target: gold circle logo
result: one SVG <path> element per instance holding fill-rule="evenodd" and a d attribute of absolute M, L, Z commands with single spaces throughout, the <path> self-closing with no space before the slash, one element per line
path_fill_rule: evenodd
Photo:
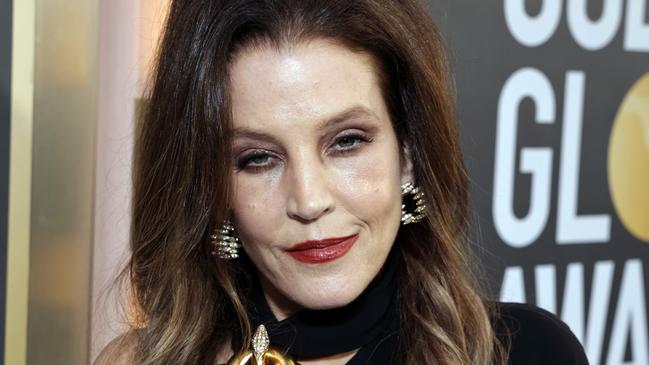
<path fill-rule="evenodd" d="M 617 113 L 610 137 L 608 153 L 608 176 L 609 188 L 613 203 L 618 216 L 627 229 L 638 239 L 649 242 L 649 73 L 647 73 L 634 84 L 623 100 Z"/>

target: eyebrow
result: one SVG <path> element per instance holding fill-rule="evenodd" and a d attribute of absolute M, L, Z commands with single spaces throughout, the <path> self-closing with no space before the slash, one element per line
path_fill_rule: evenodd
<path fill-rule="evenodd" d="M 363 106 L 355 105 L 321 121 L 316 125 L 316 129 L 321 132 L 330 128 L 335 125 L 343 122 L 349 120 L 367 118 L 372 118 L 377 120 L 380 118 L 373 111 Z M 236 128 L 233 130 L 234 134 L 234 138 L 247 138 L 261 140 L 275 143 L 279 142 L 274 137 L 265 133 L 246 128 Z"/>
<path fill-rule="evenodd" d="M 342 111 L 342 112 L 335 114 L 335 115 L 324 120 L 317 125 L 317 129 L 321 131 L 325 130 L 336 124 L 349 120 L 356 119 L 369 118 L 373 118 L 378 120 L 379 118 L 373 111 L 365 107 L 358 105 L 356 105 Z"/>

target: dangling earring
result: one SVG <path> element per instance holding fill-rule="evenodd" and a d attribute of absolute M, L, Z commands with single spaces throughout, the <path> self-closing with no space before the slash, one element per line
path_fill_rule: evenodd
<path fill-rule="evenodd" d="M 416 223 L 421 221 L 425 216 L 426 202 L 423 197 L 424 197 L 424 193 L 422 192 L 409 181 L 401 186 L 402 193 L 402 197 L 406 197 L 408 195 L 412 195 L 411 199 L 414 201 L 414 211 L 406 211 L 407 205 L 402 199 L 401 212 L 401 222 L 405 225 L 412 223 Z"/>
<path fill-rule="evenodd" d="M 224 222 L 221 228 L 216 230 L 210 237 L 212 240 L 212 244 L 215 246 L 216 250 L 212 252 L 213 255 L 217 255 L 220 259 L 231 260 L 239 257 L 238 249 L 242 247 L 237 236 L 236 235 L 234 225 L 228 220 Z"/>

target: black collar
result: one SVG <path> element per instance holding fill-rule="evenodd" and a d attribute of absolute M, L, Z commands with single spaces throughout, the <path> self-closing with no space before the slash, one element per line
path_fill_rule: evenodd
<path fill-rule="evenodd" d="M 346 306 L 328 310 L 303 310 L 279 322 L 271 311 L 263 294 L 258 278 L 253 279 L 253 287 L 247 304 L 254 330 L 259 324 L 264 324 L 268 332 L 272 346 L 285 350 L 295 358 L 299 359 L 328 356 L 347 352 L 360 348 L 359 352 L 347 364 L 365 364 L 372 357 L 372 364 L 384 363 L 388 365 L 391 356 L 397 326 L 395 313 L 396 299 L 396 273 L 397 259 L 394 248 L 381 271 L 360 296 Z M 379 353 L 382 358 L 374 359 Z"/>

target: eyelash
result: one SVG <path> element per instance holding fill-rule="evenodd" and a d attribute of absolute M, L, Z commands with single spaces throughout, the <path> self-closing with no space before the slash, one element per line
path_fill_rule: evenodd
<path fill-rule="evenodd" d="M 237 171 L 247 170 L 253 172 L 261 172 L 273 167 L 275 163 L 270 163 L 254 166 L 249 164 L 256 158 L 263 157 L 268 157 L 265 160 L 272 158 L 271 154 L 265 152 L 261 150 L 257 150 L 248 155 L 243 157 L 236 162 Z M 351 139 L 354 143 L 351 147 L 336 150 L 333 155 L 341 156 L 356 151 L 361 143 L 369 143 L 373 142 L 373 138 L 372 138 L 358 134 L 351 133 L 351 134 L 344 135 L 337 138 L 333 145 L 334 146 L 347 139 Z"/>

